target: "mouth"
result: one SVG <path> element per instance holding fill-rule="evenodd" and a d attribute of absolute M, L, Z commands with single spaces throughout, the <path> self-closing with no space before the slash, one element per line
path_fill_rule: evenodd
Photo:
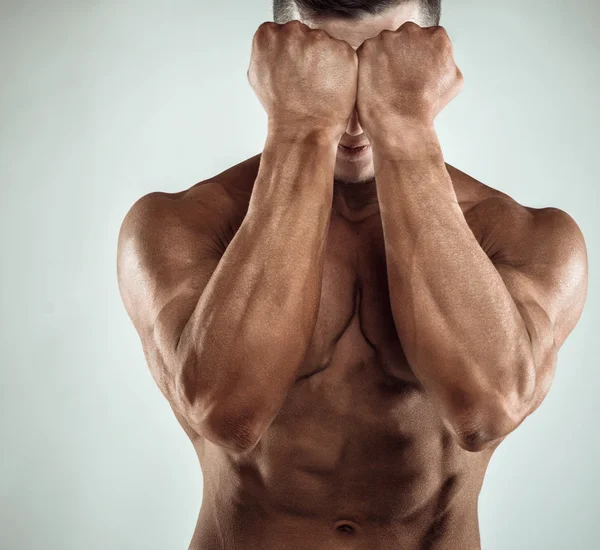
<path fill-rule="evenodd" d="M 348 158 L 358 158 L 364 156 L 371 148 L 370 144 L 368 144 L 356 147 L 349 147 L 338 143 L 338 151 Z"/>

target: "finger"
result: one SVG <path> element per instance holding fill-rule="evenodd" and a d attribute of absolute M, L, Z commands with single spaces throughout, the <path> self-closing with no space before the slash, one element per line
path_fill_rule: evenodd
<path fill-rule="evenodd" d="M 422 28 L 422 27 L 415 22 L 411 20 L 409 20 L 405 22 L 396 30 L 400 31 L 403 30 L 409 32 L 413 32 Z"/>

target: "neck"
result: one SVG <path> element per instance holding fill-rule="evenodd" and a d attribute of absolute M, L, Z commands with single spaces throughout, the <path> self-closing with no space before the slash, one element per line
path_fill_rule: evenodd
<path fill-rule="evenodd" d="M 347 182 L 342 180 L 334 179 L 334 188 L 332 209 L 340 216 L 351 221 L 360 221 L 380 211 L 377 195 L 376 179 L 372 178 L 371 179 L 359 182 Z"/>

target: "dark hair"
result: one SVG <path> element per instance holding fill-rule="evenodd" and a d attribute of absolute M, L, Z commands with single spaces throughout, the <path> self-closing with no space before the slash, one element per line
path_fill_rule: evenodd
<path fill-rule="evenodd" d="M 302 18 L 326 17 L 335 17 L 347 19 L 359 19 L 366 15 L 378 15 L 410 0 L 273 0 L 273 6 L 274 22 L 282 24 L 295 18 L 295 14 L 299 13 Z M 439 25 L 441 13 L 441 0 L 417 0 L 429 26 Z"/>

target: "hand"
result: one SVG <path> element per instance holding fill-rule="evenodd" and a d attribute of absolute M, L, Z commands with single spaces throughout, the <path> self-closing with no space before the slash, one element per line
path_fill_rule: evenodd
<path fill-rule="evenodd" d="M 344 41 L 336 40 L 323 30 L 310 28 L 299 21 L 294 20 L 284 24 L 266 22 L 260 25 L 254 36 L 248 78 L 251 85 L 268 115 L 270 127 L 302 131 L 323 130 L 331 134 L 333 139 L 339 139 L 344 133 L 355 106 L 358 74 L 358 60 L 354 49 Z"/>
<path fill-rule="evenodd" d="M 357 110 L 360 124 L 369 138 L 394 127 L 399 121 L 422 125 L 432 125 L 436 116 L 462 89 L 463 77 L 453 58 L 453 48 L 445 29 L 439 26 L 423 28 L 412 22 L 406 22 L 395 31 L 385 30 L 375 37 L 365 40 L 357 50 L 359 65 L 357 101 Z"/>

